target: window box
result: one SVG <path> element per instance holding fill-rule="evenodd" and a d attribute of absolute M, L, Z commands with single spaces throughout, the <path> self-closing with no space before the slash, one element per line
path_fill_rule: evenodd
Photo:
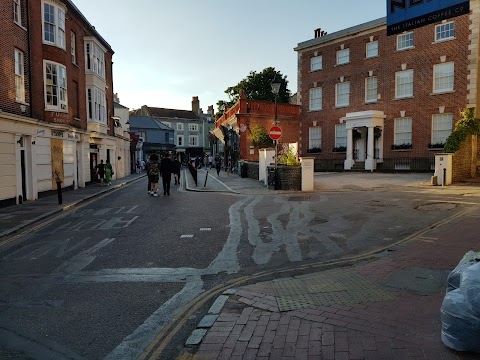
<path fill-rule="evenodd" d="M 428 144 L 428 148 L 431 149 L 443 149 L 445 144 L 443 143 L 436 143 L 434 144 Z"/>
<path fill-rule="evenodd" d="M 394 150 L 408 150 L 413 148 L 412 145 L 413 144 L 402 144 L 398 145 L 391 145 L 391 149 Z"/>
<path fill-rule="evenodd" d="M 317 147 L 314 147 L 309 149 L 308 148 L 307 153 L 321 153 L 321 148 Z"/>
<path fill-rule="evenodd" d="M 344 146 L 341 146 L 333 148 L 332 152 L 333 151 L 334 152 L 338 152 L 338 153 L 342 152 L 346 152 L 347 148 Z"/>

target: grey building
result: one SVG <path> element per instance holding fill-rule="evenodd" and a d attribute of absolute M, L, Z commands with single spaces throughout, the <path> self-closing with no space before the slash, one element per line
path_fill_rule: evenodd
<path fill-rule="evenodd" d="M 130 124 L 130 131 L 140 135 L 140 142 L 142 145 L 142 158 L 147 159 L 152 153 L 160 154 L 166 152 L 175 152 L 174 135 L 174 130 L 157 119 L 147 116 L 130 116 L 129 120 Z"/>

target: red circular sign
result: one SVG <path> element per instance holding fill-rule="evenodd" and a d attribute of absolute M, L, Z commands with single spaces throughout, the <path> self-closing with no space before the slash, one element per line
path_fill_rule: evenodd
<path fill-rule="evenodd" d="M 280 127 L 276 126 L 272 126 L 269 131 L 269 135 L 272 140 L 276 140 L 280 139 L 282 135 L 282 131 Z"/>

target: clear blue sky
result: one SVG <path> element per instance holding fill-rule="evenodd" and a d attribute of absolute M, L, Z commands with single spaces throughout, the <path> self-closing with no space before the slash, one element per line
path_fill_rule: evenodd
<path fill-rule="evenodd" d="M 270 65 L 287 77 L 292 94 L 297 91 L 297 54 L 293 49 L 298 43 L 312 39 L 314 35 L 314 29 L 319 28 L 330 33 L 365 22 L 386 16 L 386 0 L 295 0 L 245 0 L 241 1 L 221 0 L 138 0 L 134 2 L 125 0 L 108 1 L 102 0 L 73 0 L 77 7 L 115 51 L 113 70 L 114 92 L 119 93 L 121 104 L 132 109 L 144 105 L 159 107 L 190 110 L 192 96 L 199 96 L 201 106 L 206 113 L 208 105 L 215 105 L 219 99 L 229 100 L 224 92 L 228 87 L 236 84 L 252 71 L 259 72 Z"/>

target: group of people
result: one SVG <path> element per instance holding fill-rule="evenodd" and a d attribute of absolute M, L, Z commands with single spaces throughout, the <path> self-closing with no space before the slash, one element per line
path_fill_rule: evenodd
<path fill-rule="evenodd" d="M 100 181 L 100 185 L 103 186 L 105 181 L 106 185 L 111 185 L 112 177 L 114 174 L 113 168 L 109 160 L 106 160 L 106 163 L 104 164 L 102 159 L 99 164 L 96 167 L 96 174 Z"/>
<path fill-rule="evenodd" d="M 181 163 L 176 157 L 172 160 L 169 153 L 166 153 L 160 160 L 157 154 L 152 154 L 149 159 L 146 165 L 148 180 L 148 194 L 155 197 L 158 197 L 158 183 L 161 176 L 162 179 L 164 196 L 170 196 L 171 177 L 174 175 L 175 185 L 180 184 L 180 177 Z"/>

